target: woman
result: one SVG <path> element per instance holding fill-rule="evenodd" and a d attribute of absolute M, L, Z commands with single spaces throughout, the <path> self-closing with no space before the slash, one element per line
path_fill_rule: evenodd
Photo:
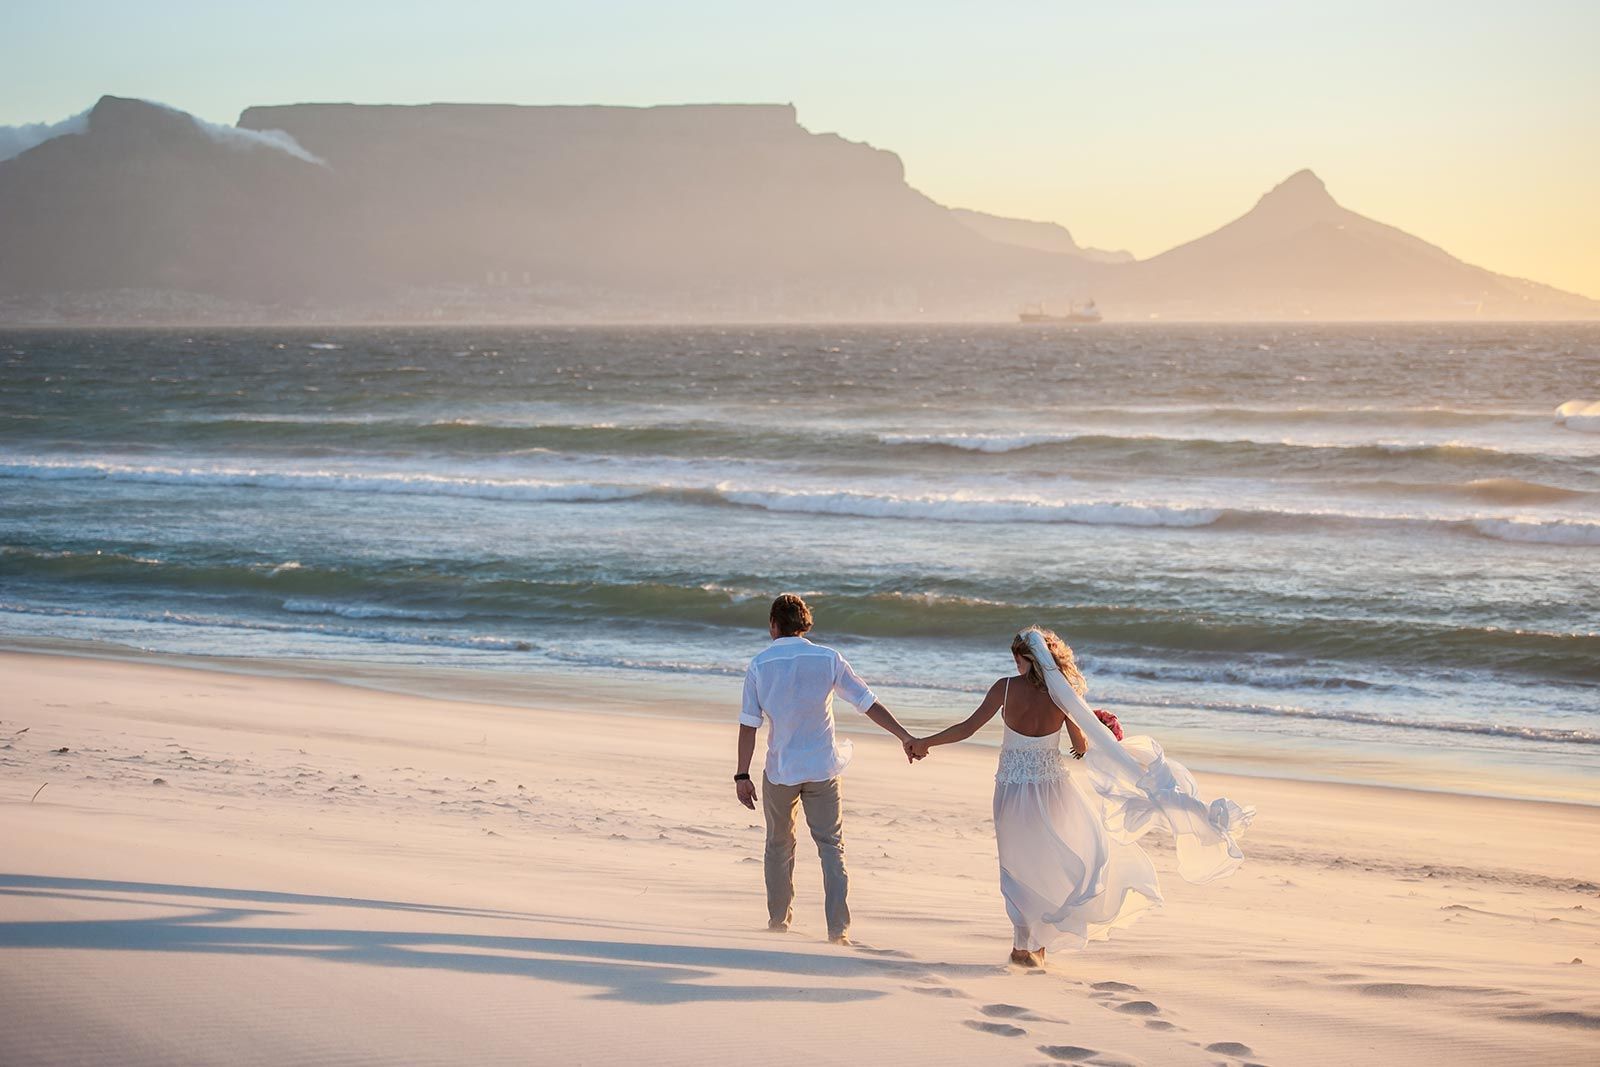
<path fill-rule="evenodd" d="M 998 713 L 1005 728 L 993 802 L 1003 897 L 1014 928 L 1012 963 L 1040 966 L 1048 946 L 1064 938 L 1076 948 L 1101 938 L 1161 901 L 1156 871 L 1136 839 L 1158 822 L 1167 826 L 1177 840 L 1180 874 L 1198 883 L 1231 873 L 1244 858 L 1232 838 L 1246 827 L 1254 811 L 1220 799 L 1207 806 L 1199 800 L 1194 780 L 1181 765 L 1166 760 L 1159 745 L 1145 736 L 1118 742 L 1082 700 L 1087 688 L 1070 649 L 1054 632 L 1034 626 L 1017 633 L 1010 645 L 1018 676 L 996 680 L 977 709 L 965 721 L 907 745 L 908 755 L 921 759 L 934 746 L 966 740 Z M 1074 763 L 1065 759 L 1059 745 L 1063 728 L 1068 735 Z"/>

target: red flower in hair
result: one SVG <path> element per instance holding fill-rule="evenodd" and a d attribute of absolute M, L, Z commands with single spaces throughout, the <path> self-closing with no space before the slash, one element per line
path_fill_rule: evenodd
<path fill-rule="evenodd" d="M 1116 715 L 1098 708 L 1093 710 L 1099 721 L 1108 728 L 1118 741 L 1123 740 L 1123 732 Z"/>

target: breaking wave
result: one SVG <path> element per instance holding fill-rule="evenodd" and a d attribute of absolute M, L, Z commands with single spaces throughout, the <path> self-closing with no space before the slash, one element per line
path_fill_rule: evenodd
<path fill-rule="evenodd" d="M 629 486 L 508 479 L 488 479 L 414 473 L 359 473 L 332 471 L 278 471 L 249 468 L 141 466 L 124 464 L 47 462 L 27 464 L 0 464 L 0 477 L 46 480 L 95 480 L 181 485 L 311 491 L 352 492 L 558 502 L 612 501 L 643 495 L 649 489 Z"/>
<path fill-rule="evenodd" d="M 1562 519 L 1537 520 L 1518 518 L 1486 518 L 1473 520 L 1469 524 L 1480 534 L 1500 541 L 1576 546 L 1600 546 L 1600 522 L 1590 522 Z"/>
<path fill-rule="evenodd" d="M 1574 546 L 1600 545 L 1600 522 L 1568 518 L 1414 516 L 1327 509 L 1220 507 L 1158 501 L 1056 500 L 1027 497 L 984 497 L 961 493 L 943 494 L 781 489 L 693 479 L 642 482 L 560 481 L 399 472 L 358 472 L 331 470 L 284 470 L 218 466 L 192 467 L 102 462 L 47 461 L 0 464 L 0 478 L 39 480 L 90 480 L 183 486 L 469 498 L 520 502 L 605 503 L 654 498 L 689 504 L 746 507 L 773 512 L 954 523 L 1059 524 L 1155 528 L 1281 531 L 1402 528 L 1463 532 L 1502 541 Z M 1563 493 L 1555 488 L 1496 484 L 1486 490 L 1491 494 Z"/>
<path fill-rule="evenodd" d="M 1055 503 L 1025 500 L 978 500 L 955 497 L 909 497 L 846 492 L 748 491 L 724 490 L 718 494 L 731 503 L 777 511 L 950 522 L 996 522 L 1063 523 L 1095 525 L 1193 527 L 1214 524 L 1224 513 L 1221 509 L 1114 502 Z"/>
<path fill-rule="evenodd" d="M 1600 683 L 1600 632 L 1564 632 L 1381 617 L 1383 598 L 1349 606 L 1339 615 L 1308 615 L 1294 604 L 1265 604 L 1251 611 L 1198 613 L 1178 608 L 1067 599 L 1047 581 L 992 589 L 991 583 L 947 582 L 917 588 L 918 578 L 886 571 L 880 591 L 830 591 L 824 575 L 797 576 L 797 585 L 825 609 L 829 633 L 876 639 L 988 640 L 1033 619 L 1068 621 L 1074 642 L 1133 655 L 1151 665 L 1150 679 L 1187 683 L 1353 692 L 1380 688 L 1349 665 L 1388 665 L 1398 669 L 1493 670 L 1569 682 Z M 139 555 L 0 545 L 0 578 L 11 595 L 68 587 L 119 608 L 149 597 L 181 614 L 215 614 L 224 602 L 254 617 L 314 627 L 318 616 L 437 630 L 525 634 L 587 622 L 722 628 L 739 633 L 765 618 L 765 591 L 739 581 L 682 583 L 622 576 L 607 581 L 567 568 L 535 571 L 502 562 L 469 560 L 421 569 L 404 560 L 286 565 L 277 559 L 170 560 Z M 1142 667 L 1120 671 L 1137 678 Z"/>

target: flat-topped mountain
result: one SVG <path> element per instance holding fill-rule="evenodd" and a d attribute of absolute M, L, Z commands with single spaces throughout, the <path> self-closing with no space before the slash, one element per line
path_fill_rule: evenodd
<path fill-rule="evenodd" d="M 422 106 L 299 105 L 247 109 L 239 121 L 243 128 L 283 130 L 361 192 L 344 224 L 399 280 L 414 284 L 528 276 L 529 282 L 685 290 L 705 286 L 866 287 L 942 284 L 953 275 L 972 278 L 1050 270 L 1050 257 L 985 240 L 906 183 L 900 158 L 889 152 L 803 129 L 789 106 L 539 107 L 437 104 Z"/>
<path fill-rule="evenodd" d="M 943 207 L 907 184 L 901 160 L 891 152 L 804 129 L 790 105 L 688 105 L 649 108 L 306 104 L 246 109 L 237 126 L 219 126 L 147 101 L 104 97 L 87 113 L 52 127 L 18 127 L 1 140 L 0 224 L 0 321 L 354 321 L 439 319 L 504 321 L 1009 320 L 1023 303 L 1096 299 L 1108 318 L 1247 318 L 1588 317 L 1600 315 L 1600 303 L 1468 266 L 1429 244 L 1341 208 L 1309 171 L 1291 177 L 1239 220 L 1148 261 L 1079 247 L 1065 227 Z"/>

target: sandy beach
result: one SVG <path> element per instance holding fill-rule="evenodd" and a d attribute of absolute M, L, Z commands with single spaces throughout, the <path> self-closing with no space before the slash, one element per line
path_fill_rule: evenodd
<path fill-rule="evenodd" d="M 824 943 L 818 872 L 802 849 L 796 929 L 778 936 L 763 930 L 759 817 L 736 806 L 727 780 L 733 742 L 731 686 L 726 725 L 693 719 L 681 693 L 659 703 L 613 685 L 530 684 L 516 708 L 495 702 L 497 681 L 441 701 L 334 683 L 59 655 L 0 653 L 0 741 L 0 1061 L 7 1064 L 568 1063 L 1033 1063 L 1222 1064 L 1591 1062 L 1600 1018 L 1599 807 L 1203 773 L 1202 786 L 1258 806 L 1240 873 L 1208 888 L 1182 884 L 1163 843 L 1152 838 L 1167 904 L 1121 936 L 1028 973 L 1006 966 L 1009 932 L 996 884 L 989 818 L 993 749 L 954 746 L 911 768 L 888 737 L 861 739 L 847 782 L 847 838 L 857 945 L 845 950 Z"/>

